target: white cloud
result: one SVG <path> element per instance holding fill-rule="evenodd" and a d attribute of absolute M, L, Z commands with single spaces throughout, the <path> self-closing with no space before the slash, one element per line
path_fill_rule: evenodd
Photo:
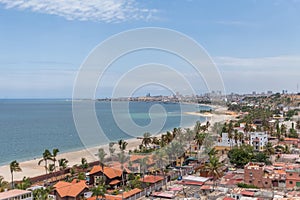
<path fill-rule="evenodd" d="M 240 69 L 251 68 L 255 69 L 259 68 L 261 69 L 278 68 L 286 69 L 289 68 L 298 69 L 299 71 L 300 63 L 300 56 L 294 55 L 280 55 L 282 56 L 266 57 L 247 58 L 229 57 L 214 57 L 214 61 L 215 61 L 217 65 L 225 69 L 225 67 L 243 67 Z"/>
<path fill-rule="evenodd" d="M 94 1 L 86 0 L 0 0 L 0 4 L 4 5 L 6 9 L 11 9 L 13 8 L 21 10 L 29 10 L 34 12 L 47 14 L 60 16 L 65 18 L 69 20 L 92 21 L 97 21 L 109 23 L 113 23 L 120 22 L 128 20 L 149 20 L 153 13 L 157 12 L 157 10 L 153 9 L 142 8 L 136 0 L 92 0 Z"/>

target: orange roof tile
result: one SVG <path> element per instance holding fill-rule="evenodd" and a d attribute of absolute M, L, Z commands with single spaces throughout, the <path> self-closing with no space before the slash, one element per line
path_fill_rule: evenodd
<path fill-rule="evenodd" d="M 284 138 L 284 141 L 298 141 L 300 139 L 296 138 Z"/>
<path fill-rule="evenodd" d="M 104 172 L 103 172 L 107 177 L 111 179 L 117 177 L 121 177 L 122 175 L 122 171 L 118 169 L 110 168 L 112 167 L 106 167 L 105 165 L 104 170 Z M 100 172 L 102 172 L 102 167 L 98 165 L 96 166 L 95 166 L 91 169 L 90 174 L 94 174 Z"/>
<path fill-rule="evenodd" d="M 160 176 L 148 175 L 146 176 L 145 176 L 142 178 L 140 178 L 140 181 L 147 183 L 155 183 L 160 181 L 163 180 L 163 177 Z"/>
<path fill-rule="evenodd" d="M 112 180 L 109 184 L 111 185 L 115 185 L 121 182 L 118 180 Z"/>
<path fill-rule="evenodd" d="M 140 192 L 141 192 L 141 190 L 137 188 L 134 189 L 123 193 L 123 198 L 127 198 L 132 196 Z M 106 194 L 105 197 L 106 200 L 122 200 L 122 194 L 114 195 L 112 195 Z M 96 200 L 96 197 L 91 197 L 86 200 Z"/>
<path fill-rule="evenodd" d="M 75 182 L 69 183 L 64 181 L 60 181 L 54 185 L 54 187 L 57 192 L 60 196 L 61 197 L 77 197 L 84 189 L 88 188 L 84 181 Z"/>

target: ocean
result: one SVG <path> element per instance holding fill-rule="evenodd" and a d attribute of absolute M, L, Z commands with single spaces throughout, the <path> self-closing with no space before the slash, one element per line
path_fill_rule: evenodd
<path fill-rule="evenodd" d="M 51 150 L 56 147 L 62 152 L 68 152 L 78 150 L 85 148 L 76 130 L 72 112 L 72 102 L 65 100 L 45 100 L 32 100 L 26 99 L 10 100 L 0 100 L 0 165 L 5 165 L 13 160 L 22 161 L 33 159 L 41 156 L 45 149 Z M 167 113 L 164 125 L 161 129 L 161 133 L 176 127 L 188 127 L 193 125 L 197 120 L 204 121 L 204 118 L 197 116 L 184 114 L 183 112 L 193 112 L 201 110 L 207 110 L 211 108 L 192 104 L 164 103 L 152 102 L 129 102 L 129 112 L 133 122 L 140 126 L 147 126 L 155 118 L 159 119 L 165 115 L 158 110 L 149 117 L 149 109 L 154 105 L 158 105 L 163 107 Z M 120 139 L 129 139 L 138 135 L 143 135 L 143 133 L 136 133 L 130 134 L 126 133 L 119 128 L 116 123 L 113 116 L 110 102 L 95 102 L 98 121 L 106 136 L 111 141 L 116 141 Z M 128 117 L 125 111 L 121 109 L 117 111 L 118 118 Z M 108 142 L 104 142 L 90 145 L 100 145 Z M 151 133 L 152 129 L 146 130 Z M 182 121 L 182 116 L 185 119 Z"/>

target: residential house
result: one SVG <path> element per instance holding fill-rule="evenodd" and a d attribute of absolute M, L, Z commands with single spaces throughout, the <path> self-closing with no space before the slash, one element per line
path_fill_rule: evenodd
<path fill-rule="evenodd" d="M 14 190 L 11 190 L 3 192 L 0 193 L 0 200 L 33 200 L 33 196 L 31 191 L 22 190 L 16 189 L 12 189 Z"/>
<path fill-rule="evenodd" d="M 267 166 L 263 163 L 248 163 L 244 168 L 244 182 L 247 184 L 251 184 L 257 186 L 255 187 L 264 188 L 289 188 L 300 187 L 300 165 L 298 164 L 282 163 L 275 163 L 271 166 Z"/>
<path fill-rule="evenodd" d="M 84 198 L 84 193 L 88 191 L 88 187 L 85 182 L 86 181 L 80 180 L 78 180 L 74 179 L 71 183 L 63 181 L 60 181 L 56 183 L 53 187 L 54 187 L 54 195 L 56 196 L 56 200 L 80 200 Z"/>
<path fill-rule="evenodd" d="M 250 141 L 250 145 L 253 146 L 254 150 L 258 151 L 262 151 L 264 147 L 268 142 L 268 136 L 266 132 L 251 132 L 249 133 Z"/>
<path fill-rule="evenodd" d="M 101 166 L 97 165 L 98 166 L 94 166 L 88 174 L 89 185 L 95 185 L 95 186 L 99 184 L 101 179 L 103 178 L 106 185 L 110 185 L 112 187 L 120 185 L 122 181 L 122 170 L 116 168 L 104 166 L 103 171 Z M 125 179 L 125 174 L 124 177 Z"/>

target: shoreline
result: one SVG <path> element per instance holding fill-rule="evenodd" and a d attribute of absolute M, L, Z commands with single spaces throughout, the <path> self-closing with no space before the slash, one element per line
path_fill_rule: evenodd
<path fill-rule="evenodd" d="M 69 152 L 59 153 L 56 159 L 66 158 L 69 161 L 68 166 L 70 167 L 74 165 L 80 164 L 82 157 L 86 158 L 88 162 L 92 162 L 97 160 L 97 156 L 94 156 L 97 152 L 99 148 L 103 148 L 109 156 L 109 152 L 108 150 L 109 144 L 105 144 L 94 147 Z M 42 158 L 40 157 L 37 158 L 20 162 L 20 167 L 22 168 L 22 172 L 14 173 L 14 178 L 17 182 L 17 180 L 22 180 L 23 176 L 29 177 L 33 177 L 45 174 L 45 170 L 43 165 L 38 166 L 38 161 Z M 226 107 L 218 106 L 212 106 L 213 109 L 218 111 L 218 114 L 211 113 L 210 119 L 204 119 L 210 121 L 211 125 L 217 122 L 222 122 L 229 119 L 233 116 L 223 114 L 219 114 L 227 109 Z M 141 143 L 141 139 L 133 138 L 125 139 L 126 142 L 128 142 L 127 151 L 132 150 L 138 147 Z M 9 164 L 0 166 L 0 176 L 3 176 L 5 180 L 10 181 L 11 177 L 9 168 Z M 199 116 L 200 113 L 196 112 L 189 112 L 184 114 L 186 114 Z M 158 134 L 152 136 L 159 136 L 166 133 L 166 131 Z M 118 152 L 118 146 L 116 143 L 115 146 L 116 152 Z M 181 127 L 184 128 L 191 128 L 195 125 L 187 127 Z M 200 123 L 207 123 L 205 121 Z"/>

